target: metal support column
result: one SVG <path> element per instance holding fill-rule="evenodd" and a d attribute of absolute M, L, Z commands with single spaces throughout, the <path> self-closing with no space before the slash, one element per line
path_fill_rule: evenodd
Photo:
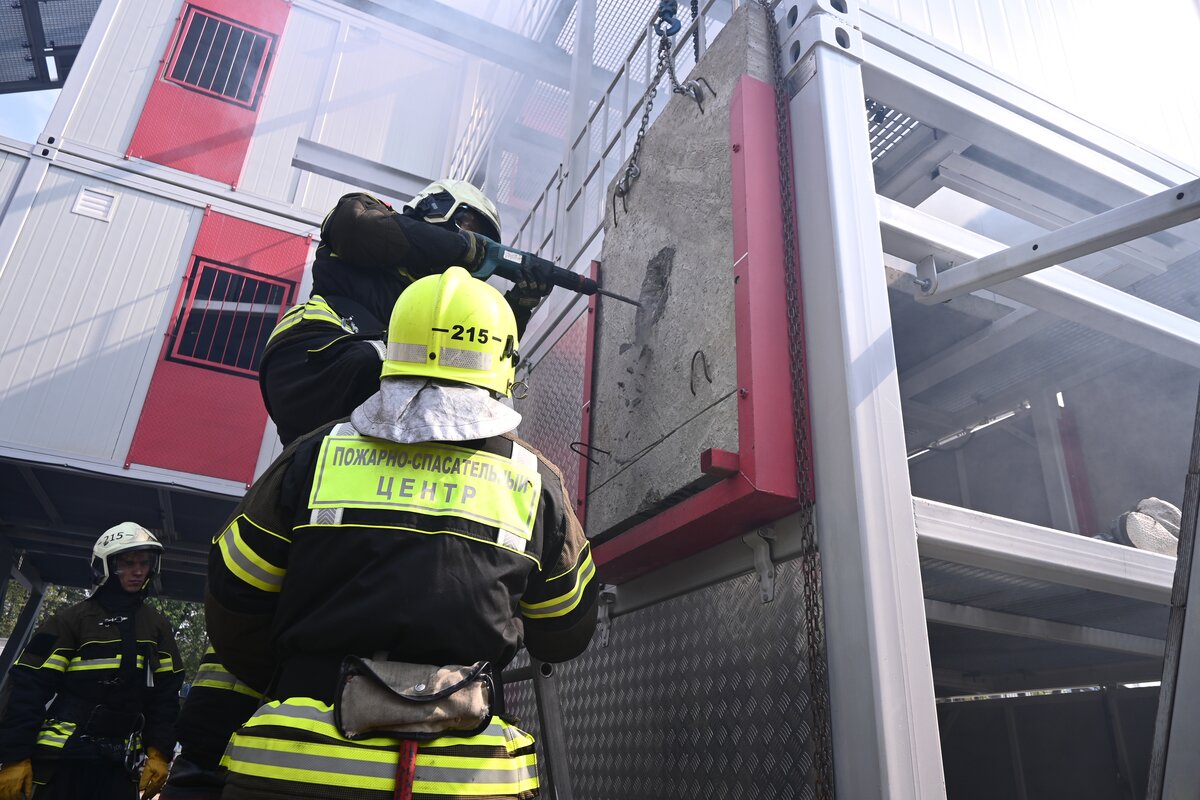
<path fill-rule="evenodd" d="M 806 340 L 820 344 L 808 349 L 818 537 L 822 562 L 837 797 L 859 800 L 932 800 L 946 798 L 896 367 L 864 103 L 857 3 L 852 0 L 814 0 L 797 8 L 790 3 L 780 4 L 782 51 L 794 94 L 790 110 Z"/>
<path fill-rule="evenodd" d="M 554 796 L 551 800 L 572 800 L 573 794 L 566 750 L 565 728 L 563 724 L 553 665 L 531 658 L 533 683 L 541 731 L 541 739 Z"/>
<path fill-rule="evenodd" d="M 15 556 L 11 544 L 6 541 L 0 541 L 0 612 L 4 607 L 4 602 L 7 596 L 7 590 L 10 582 L 12 570 L 15 566 Z"/>
<path fill-rule="evenodd" d="M 10 668 L 27 643 L 34 629 L 44 598 L 44 585 L 40 581 L 32 584 L 30 588 L 30 594 L 0 655 L 0 694 L 2 694 L 7 681 Z"/>
<path fill-rule="evenodd" d="M 1195 611 L 1200 598 L 1200 571 L 1195 570 L 1195 543 L 1200 505 L 1200 400 L 1198 400 L 1188 471 L 1186 476 L 1177 561 L 1173 584 L 1166 650 L 1146 796 L 1147 800 L 1183 800 L 1196 797 L 1196 791 L 1200 784 L 1200 763 L 1195 754 L 1200 742 L 1200 639 L 1200 614 Z"/>
<path fill-rule="evenodd" d="M 1058 422 L 1059 408 L 1056 393 L 1047 391 L 1033 403 L 1032 411 L 1037 449 L 1053 527 L 1059 530 L 1076 533 L 1080 533 L 1075 508 L 1075 501 L 1069 478 Z"/>
<path fill-rule="evenodd" d="M 590 107 L 597 10 L 597 0 L 582 0 L 577 5 L 575 39 L 571 73 L 570 90 L 571 104 L 567 130 L 569 135 L 565 145 L 566 182 L 562 189 L 565 198 L 574 198 L 582 189 L 590 160 L 591 132 L 587 125 Z M 560 228 L 567 234 L 560 253 L 572 254 L 579 248 L 585 227 L 586 203 L 581 193 L 573 205 L 564 209 L 566 225 Z"/>

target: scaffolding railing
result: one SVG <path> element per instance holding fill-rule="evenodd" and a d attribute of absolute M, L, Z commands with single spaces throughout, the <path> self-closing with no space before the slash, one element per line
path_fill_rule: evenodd
<path fill-rule="evenodd" d="M 550 179 L 512 240 L 513 246 L 542 255 L 569 269 L 585 266 L 592 256 L 589 249 L 602 229 L 608 185 L 629 157 L 648 95 L 655 76 L 658 36 L 653 27 L 657 7 L 602 96 L 595 104 L 583 128 L 573 137 L 563 162 Z M 671 51 L 677 75 L 687 76 L 708 46 L 745 0 L 706 0 L 674 38 Z M 669 96 L 669 77 L 665 74 L 658 77 L 659 96 Z M 650 112 L 651 125 L 667 102 L 662 98 Z"/>

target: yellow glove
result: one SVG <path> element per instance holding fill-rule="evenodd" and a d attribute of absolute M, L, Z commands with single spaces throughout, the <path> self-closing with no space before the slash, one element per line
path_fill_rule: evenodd
<path fill-rule="evenodd" d="M 32 768 L 30 759 L 23 760 L 4 764 L 0 771 L 0 800 L 28 800 L 32 795 Z"/>
<path fill-rule="evenodd" d="M 147 759 L 142 769 L 139 787 L 141 794 L 141 800 L 149 800 L 159 792 L 167 779 L 169 768 L 169 763 L 160 751 L 152 746 L 147 748 Z"/>

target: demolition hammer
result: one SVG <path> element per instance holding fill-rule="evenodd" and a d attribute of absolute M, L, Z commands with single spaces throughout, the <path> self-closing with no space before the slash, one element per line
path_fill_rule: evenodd
<path fill-rule="evenodd" d="M 640 302 L 601 288 L 596 281 L 574 272 L 552 265 L 537 256 L 511 248 L 499 246 L 502 251 L 499 259 L 487 259 L 481 267 L 471 274 L 476 278 L 485 279 L 493 274 L 514 282 L 521 281 L 521 269 L 526 263 L 527 258 L 548 263 L 550 271 L 550 280 L 553 286 L 561 287 L 573 292 L 586 295 L 601 294 L 641 308 Z"/>

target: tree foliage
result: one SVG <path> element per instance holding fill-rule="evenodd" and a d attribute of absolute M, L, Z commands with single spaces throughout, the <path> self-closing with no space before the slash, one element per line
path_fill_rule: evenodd
<path fill-rule="evenodd" d="M 203 604 L 163 598 L 153 598 L 148 602 L 167 617 L 175 634 L 187 680 L 191 680 L 195 675 L 207 644 Z M 36 625 L 40 625 L 57 612 L 84 599 L 88 595 L 85 589 L 51 585 L 46 587 L 45 596 Z M 10 637 L 30 593 L 15 582 L 10 582 L 0 613 L 0 638 Z"/>

